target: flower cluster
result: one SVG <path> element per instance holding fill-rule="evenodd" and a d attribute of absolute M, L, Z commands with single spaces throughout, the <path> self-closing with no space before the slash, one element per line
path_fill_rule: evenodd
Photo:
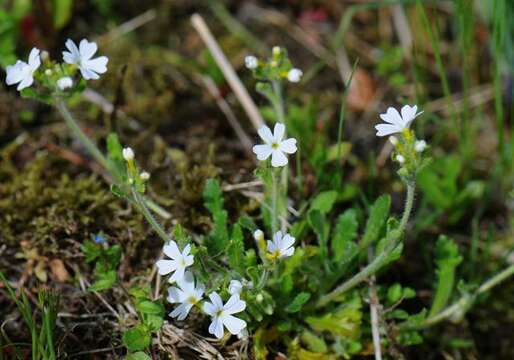
<path fill-rule="evenodd" d="M 425 140 L 417 140 L 414 133 L 410 128 L 410 126 L 414 119 L 424 112 L 417 112 L 417 106 L 404 105 L 399 112 L 394 107 L 389 107 L 385 113 L 379 115 L 382 120 L 386 122 L 385 124 L 379 124 L 375 126 L 377 131 L 376 135 L 380 137 L 389 136 L 389 140 L 393 145 L 395 149 L 393 154 L 393 158 L 401 165 L 400 174 L 403 178 L 412 179 L 423 166 L 426 162 L 420 155 L 427 147 Z M 394 136 L 394 134 L 399 134 L 399 136 Z"/>
<path fill-rule="evenodd" d="M 7 85 L 13 85 L 18 84 L 17 89 L 19 91 L 32 86 L 36 79 L 45 87 L 62 92 L 72 88 L 74 84 L 73 76 L 78 68 L 84 80 L 99 79 L 100 75 L 107 71 L 108 58 L 104 56 L 93 58 L 97 50 L 97 44 L 89 41 L 85 39 L 81 40 L 78 47 L 72 40 L 68 39 L 65 44 L 68 51 L 62 51 L 64 64 L 56 64 L 48 59 L 48 53 L 42 52 L 37 48 L 33 48 L 29 54 L 28 63 L 18 59 L 15 64 L 7 66 L 6 71 L 7 75 L 6 80 Z M 41 72 L 40 68 L 43 63 L 43 68 Z"/>
<path fill-rule="evenodd" d="M 274 46 L 272 50 L 272 57 L 267 61 L 261 61 L 253 55 L 249 55 L 245 57 L 245 66 L 250 70 L 252 70 L 257 78 L 271 80 L 286 79 L 293 83 L 299 83 L 303 75 L 302 70 L 293 67 L 287 56 L 286 50 L 278 46 Z"/>

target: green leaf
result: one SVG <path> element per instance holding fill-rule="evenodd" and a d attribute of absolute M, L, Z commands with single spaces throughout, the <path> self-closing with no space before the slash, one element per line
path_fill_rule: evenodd
<path fill-rule="evenodd" d="M 326 214 L 330 212 L 333 206 L 337 200 L 338 192 L 333 190 L 329 191 L 322 192 L 315 197 L 311 204 L 311 210 L 319 210 L 322 214 Z"/>
<path fill-rule="evenodd" d="M 143 324 L 139 324 L 134 327 L 126 331 L 123 335 L 123 342 L 127 348 L 131 351 L 135 351 L 147 349 L 151 342 L 151 333 Z"/>
<path fill-rule="evenodd" d="M 377 199 L 370 209 L 369 216 L 366 225 L 364 234 L 360 244 L 360 248 L 365 248 L 376 241 L 379 237 L 382 229 L 388 217 L 390 208 L 391 200 L 390 195 L 383 195 Z"/>
<path fill-rule="evenodd" d="M 310 299 L 311 295 L 310 293 L 305 292 L 301 292 L 296 296 L 290 304 L 286 306 L 285 311 L 289 313 L 295 313 L 301 310 L 301 307 Z"/>
<path fill-rule="evenodd" d="M 361 299 L 357 296 L 355 296 L 338 308 L 333 311 L 320 316 L 311 316 L 306 318 L 305 320 L 313 330 L 320 332 L 327 331 L 337 336 L 355 339 L 360 335 L 360 327 L 362 319 L 361 304 Z"/>
<path fill-rule="evenodd" d="M 144 321 L 144 323 L 148 328 L 151 332 L 155 332 L 159 331 L 162 326 L 164 320 L 163 319 L 163 315 L 146 315 Z"/>
<path fill-rule="evenodd" d="M 126 196 L 125 192 L 117 185 L 112 183 L 110 189 L 112 193 L 116 196 L 121 198 L 125 198 Z"/>
<path fill-rule="evenodd" d="M 122 252 L 121 246 L 117 244 L 112 246 L 105 250 L 105 254 L 109 263 L 110 267 L 113 269 L 117 268 L 121 260 Z"/>
<path fill-rule="evenodd" d="M 53 0 L 54 25 L 56 29 L 60 29 L 66 25 L 69 21 L 71 17 L 73 8 L 73 0 Z"/>
<path fill-rule="evenodd" d="M 231 238 L 229 242 L 228 253 L 228 258 L 230 267 L 244 274 L 244 248 L 243 235 L 241 227 L 238 223 L 233 228 Z"/>
<path fill-rule="evenodd" d="M 136 310 L 142 313 L 142 314 L 157 315 L 163 315 L 164 313 L 164 308 L 162 304 L 160 302 L 156 301 L 146 300 L 147 299 L 140 301 L 135 305 Z"/>
<path fill-rule="evenodd" d="M 323 214 L 318 210 L 310 210 L 308 213 L 308 222 L 310 226 L 317 236 L 321 245 L 326 246 L 330 229 L 330 225 Z"/>
<path fill-rule="evenodd" d="M 81 246 L 81 250 L 85 257 L 86 262 L 91 262 L 98 258 L 102 252 L 102 250 L 100 246 L 92 241 L 86 240 Z"/>
<path fill-rule="evenodd" d="M 389 287 L 387 293 L 387 300 L 392 304 L 393 304 L 400 300 L 402 296 L 402 288 L 400 284 L 399 283 L 395 283 L 395 284 Z"/>
<path fill-rule="evenodd" d="M 119 182 L 126 176 L 126 167 L 124 159 L 122 154 L 123 148 L 120 142 L 116 133 L 110 133 L 107 138 L 107 154 L 111 170 Z"/>
<path fill-rule="evenodd" d="M 328 349 L 328 348 L 323 338 L 318 336 L 312 332 L 307 330 L 304 330 L 301 335 L 301 339 L 302 341 L 307 347 L 310 351 L 318 353 L 326 353 Z"/>
<path fill-rule="evenodd" d="M 228 243 L 228 236 L 227 221 L 228 215 L 223 206 L 224 201 L 221 187 L 218 180 L 214 179 L 208 179 L 205 186 L 203 194 L 205 207 L 211 212 L 213 219 L 213 229 L 208 239 L 208 247 L 211 252 L 211 254 L 220 252 L 225 250 Z"/>
<path fill-rule="evenodd" d="M 137 351 L 137 352 L 129 354 L 125 359 L 126 360 L 151 360 L 151 357 L 145 353 L 141 351 Z"/>
<path fill-rule="evenodd" d="M 357 235 L 358 225 L 355 209 L 348 209 L 338 217 L 337 224 L 333 236 L 331 245 L 332 249 L 333 259 L 334 263 L 339 263 L 353 257 L 358 250 L 356 244 L 353 242 Z"/>
<path fill-rule="evenodd" d="M 89 288 L 90 291 L 100 291 L 104 290 L 109 289 L 114 285 L 117 279 L 117 275 L 115 270 L 111 270 L 110 271 L 104 272 L 97 275 L 97 279 Z"/>
<path fill-rule="evenodd" d="M 436 244 L 436 260 L 435 260 L 437 268 L 437 283 L 435 287 L 435 294 L 433 303 L 429 313 L 429 317 L 435 315 L 442 310 L 450 298 L 453 290 L 455 279 L 455 270 L 462 260 L 462 258 L 459 254 L 457 246 L 453 240 L 441 234 Z"/>

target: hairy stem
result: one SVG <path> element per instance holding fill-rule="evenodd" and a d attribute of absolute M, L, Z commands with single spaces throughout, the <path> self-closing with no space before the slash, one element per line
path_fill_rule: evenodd
<path fill-rule="evenodd" d="M 272 235 L 273 235 L 277 232 L 278 228 L 278 221 L 279 216 L 277 208 L 278 196 L 278 183 L 277 174 L 275 170 L 276 169 L 272 169 L 272 186 L 271 213 L 271 219 Z"/>
<path fill-rule="evenodd" d="M 388 244 L 381 253 L 376 256 L 369 264 L 352 277 L 337 287 L 331 292 L 319 299 L 319 300 L 315 307 L 322 307 L 332 301 L 339 296 L 367 279 L 381 269 L 383 265 L 387 263 L 389 255 L 397 248 L 407 225 L 413 207 L 415 188 L 415 184 L 413 181 L 407 183 L 407 189 L 406 202 L 405 206 L 399 227 L 395 232 L 391 232 Z"/>
<path fill-rule="evenodd" d="M 370 278 L 369 292 L 370 312 L 371 323 L 373 343 L 375 358 L 375 360 L 382 360 L 381 346 L 380 335 L 380 328 L 379 309 L 380 305 L 376 287 L 376 279 L 373 274 Z M 368 260 L 372 262 L 373 256 L 373 249 L 369 246 L 368 253 Z"/>
<path fill-rule="evenodd" d="M 153 216 L 150 211 L 146 205 L 144 200 L 142 196 L 132 187 L 132 195 L 139 209 L 147 221 L 154 230 L 165 243 L 169 242 L 171 239 L 164 229 Z"/>
<path fill-rule="evenodd" d="M 465 311 L 477 296 L 490 290 L 514 274 L 514 264 L 513 264 L 498 273 L 485 282 L 471 295 L 465 295 L 454 303 L 435 315 L 429 317 L 421 323 L 414 325 L 406 322 L 399 325 L 400 329 L 420 329 L 432 326 Z"/>

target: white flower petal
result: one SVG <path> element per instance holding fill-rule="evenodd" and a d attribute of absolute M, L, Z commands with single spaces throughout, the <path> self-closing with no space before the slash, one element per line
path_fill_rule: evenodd
<path fill-rule="evenodd" d="M 209 298 L 213 304 L 215 306 L 219 309 L 222 309 L 223 307 L 223 302 L 221 298 L 217 292 L 213 292 L 209 294 Z"/>
<path fill-rule="evenodd" d="M 40 53 L 40 50 L 37 48 L 33 48 L 30 53 L 29 55 L 28 64 L 33 72 L 34 71 L 41 65 Z"/>
<path fill-rule="evenodd" d="M 177 282 L 183 279 L 185 271 L 185 267 L 181 266 L 178 266 L 175 271 L 171 276 L 169 280 L 170 284 L 171 283 Z"/>
<path fill-rule="evenodd" d="M 405 127 L 409 126 L 412 121 L 416 116 L 417 106 L 415 105 L 412 107 L 408 105 L 404 105 L 401 109 L 401 113 L 403 125 Z"/>
<path fill-rule="evenodd" d="M 287 158 L 282 151 L 278 150 L 273 150 L 272 155 L 271 165 L 274 167 L 279 167 L 284 166 L 288 164 L 288 160 Z"/>
<path fill-rule="evenodd" d="M 184 291 L 176 287 L 171 287 L 169 288 L 168 289 L 168 294 L 167 301 L 171 303 L 180 303 L 184 302 L 187 298 L 187 296 Z"/>
<path fill-rule="evenodd" d="M 222 338 L 224 333 L 223 328 L 223 324 L 220 318 L 218 317 L 214 317 L 210 325 L 208 330 L 210 334 L 212 334 L 218 338 L 219 339 L 221 339 Z"/>
<path fill-rule="evenodd" d="M 180 251 L 176 242 L 172 240 L 173 241 L 171 241 L 163 247 L 163 251 L 165 255 L 172 259 L 178 259 L 182 256 Z"/>
<path fill-rule="evenodd" d="M 235 317 L 231 315 L 226 315 L 222 317 L 222 321 L 225 326 L 230 333 L 234 335 L 236 335 L 240 333 L 246 326 L 246 322 L 245 321 Z"/>
<path fill-rule="evenodd" d="M 239 294 L 233 294 L 227 302 L 223 307 L 225 313 L 228 314 L 234 314 L 243 311 L 246 307 L 246 302 L 242 300 L 240 300 Z"/>
<path fill-rule="evenodd" d="M 185 271 L 183 278 L 178 281 L 177 280 L 177 284 L 188 296 L 193 295 L 195 288 L 194 278 L 193 274 L 189 271 Z"/>
<path fill-rule="evenodd" d="M 278 250 L 277 246 L 276 246 L 275 242 L 268 240 L 267 243 L 267 248 L 268 252 L 272 253 Z"/>
<path fill-rule="evenodd" d="M 161 275 L 166 275 L 176 270 L 177 266 L 177 262 L 174 260 L 160 260 L 158 261 L 157 261 L 156 265 L 158 269 L 158 273 Z"/>
<path fill-rule="evenodd" d="M 214 305 L 215 304 L 209 302 L 205 302 L 203 306 L 203 310 L 206 314 L 210 316 L 214 316 L 220 309 Z"/>
<path fill-rule="evenodd" d="M 374 127 L 377 131 L 376 136 L 381 136 L 379 137 L 385 136 L 392 135 L 390 134 L 398 133 L 402 131 L 402 129 L 396 125 L 384 124 L 379 124 Z"/>
<path fill-rule="evenodd" d="M 280 254 L 280 258 L 289 257 L 293 255 L 295 250 L 294 247 L 290 247 L 286 249 L 281 251 Z"/>
<path fill-rule="evenodd" d="M 286 234 L 282 239 L 281 246 L 281 250 L 287 249 L 288 248 L 292 246 L 295 242 L 295 238 L 288 234 Z"/>
<path fill-rule="evenodd" d="M 228 287 L 228 292 L 232 295 L 238 295 L 241 293 L 243 286 L 241 282 L 237 280 L 231 280 Z"/>
<path fill-rule="evenodd" d="M 274 138 L 269 127 L 265 125 L 263 125 L 258 131 L 258 133 L 262 140 L 266 143 L 272 143 Z"/>
<path fill-rule="evenodd" d="M 283 236 L 282 232 L 280 230 L 276 232 L 273 236 L 273 242 L 276 244 L 280 244 L 281 241 Z"/>
<path fill-rule="evenodd" d="M 100 78 L 100 76 L 96 73 L 92 71 L 89 69 L 82 67 L 80 67 L 80 71 L 82 75 L 85 80 L 95 80 Z"/>
<path fill-rule="evenodd" d="M 296 143 L 297 143 L 296 139 L 292 138 L 290 138 L 281 142 L 278 149 L 286 153 L 291 154 L 295 153 L 297 150 L 297 148 Z"/>
<path fill-rule="evenodd" d="M 188 303 L 182 303 L 173 310 L 170 314 L 171 317 L 176 318 L 180 321 L 184 320 L 187 316 L 193 306 L 192 304 Z"/>
<path fill-rule="evenodd" d="M 275 143 L 280 143 L 282 140 L 284 136 L 285 132 L 285 125 L 281 123 L 276 123 L 274 127 L 273 135 L 273 139 Z"/>
<path fill-rule="evenodd" d="M 386 113 L 380 114 L 379 117 L 386 122 L 395 125 L 399 126 L 403 126 L 403 121 L 400 115 L 396 109 L 392 107 L 389 107 Z"/>
<path fill-rule="evenodd" d="M 94 55 L 97 50 L 97 44 L 94 42 L 90 42 L 89 43 L 87 39 L 83 39 L 80 41 L 79 48 L 79 52 L 82 59 L 83 60 L 89 60 Z"/>
<path fill-rule="evenodd" d="M 88 60 L 87 60 L 84 65 L 86 67 L 90 70 L 95 72 L 101 74 L 105 73 L 107 71 L 107 67 L 108 59 L 105 55 L 94 59 Z"/>
<path fill-rule="evenodd" d="M 20 60 L 16 60 L 18 61 L 14 65 L 10 65 L 6 67 L 6 74 L 7 72 L 6 80 L 6 84 L 8 85 L 12 85 L 22 81 L 25 76 L 24 74 L 24 70 L 28 65 L 24 62 Z"/>
<path fill-rule="evenodd" d="M 67 39 L 66 43 L 65 44 L 66 48 L 68 49 L 72 59 L 75 59 L 71 62 L 69 62 L 70 64 L 78 62 L 78 61 L 80 58 L 80 54 L 79 50 L 76 45 L 71 39 Z"/>
<path fill-rule="evenodd" d="M 273 150 L 271 146 L 267 144 L 263 144 L 261 145 L 255 145 L 253 148 L 253 152 L 257 155 L 257 159 L 261 161 L 263 161 L 267 159 L 271 154 Z"/>
<path fill-rule="evenodd" d="M 25 77 L 19 84 L 17 88 L 18 91 L 20 91 L 24 89 L 25 88 L 30 87 L 33 83 L 33 79 L 32 75 L 28 75 L 30 76 Z"/>

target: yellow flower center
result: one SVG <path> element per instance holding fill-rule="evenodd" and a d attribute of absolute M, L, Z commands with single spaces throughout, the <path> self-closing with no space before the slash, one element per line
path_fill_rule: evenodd
<path fill-rule="evenodd" d="M 277 149 L 279 148 L 279 144 L 277 143 L 272 143 L 271 145 L 272 149 L 276 150 Z"/>

